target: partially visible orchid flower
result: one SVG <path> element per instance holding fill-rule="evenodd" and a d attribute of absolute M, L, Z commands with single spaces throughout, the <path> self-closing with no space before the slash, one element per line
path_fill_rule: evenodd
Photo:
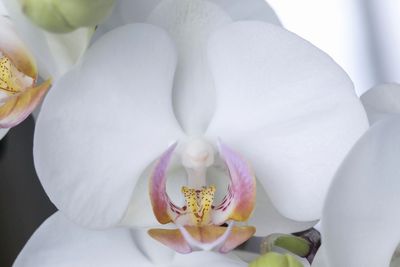
<path fill-rule="evenodd" d="M 400 243 L 400 215 L 399 211 L 400 195 L 400 169 L 399 165 L 400 151 L 400 118 L 397 114 L 392 117 L 375 123 L 353 148 L 339 169 L 329 191 L 325 205 L 322 220 L 322 246 L 312 267 L 334 267 L 338 266 L 355 267 L 399 267 L 399 256 L 398 247 Z"/>
<path fill-rule="evenodd" d="M 16 33 L 11 22 L 7 18 L 0 16 L 0 130 L 0 138 L 4 136 L 7 130 L 2 130 L 15 126 L 25 119 L 33 110 L 38 104 L 51 85 L 51 81 L 48 80 L 38 86 L 37 79 L 38 75 L 36 65 L 34 59 L 24 44 L 19 38 Z"/>
<path fill-rule="evenodd" d="M 376 122 L 389 117 L 393 115 L 400 115 L 400 84 L 382 84 L 377 86 L 376 86 L 366 92 L 361 96 L 361 100 L 364 106 L 367 113 L 370 124 L 374 124 Z"/>
<path fill-rule="evenodd" d="M 274 232 L 292 232 L 307 229 L 321 217 L 323 201 L 334 173 L 347 152 L 368 127 L 366 115 L 349 79 L 342 69 L 324 53 L 297 36 L 279 27 L 260 21 L 233 22 L 236 18 L 215 2 L 192 0 L 163 0 L 149 14 L 145 23 L 129 24 L 110 31 L 93 44 L 79 64 L 59 80 L 46 99 L 36 128 L 34 151 L 36 169 L 46 192 L 64 216 L 82 226 L 99 229 L 126 227 L 142 233 L 168 222 L 161 230 L 150 230 L 151 236 L 183 254 L 200 249 L 227 252 L 251 235 L 255 226 L 259 235 L 267 235 Z M 147 246 L 125 231 L 116 243 L 125 248 L 130 241 L 141 244 L 141 251 L 154 261 L 158 247 Z M 35 247 L 34 252 L 53 253 L 68 257 L 61 246 L 51 246 L 52 252 L 48 251 L 47 242 L 32 240 L 26 247 Z M 58 239 L 73 238 L 85 229 L 74 230 Z M 252 5 L 255 1 L 237 1 L 229 2 L 233 5 Z M 88 241 L 77 238 L 74 244 L 86 248 Z M 44 230 L 38 233 L 44 241 L 50 230 Z M 19 258 L 27 257 L 24 249 Z M 34 254 L 29 266 L 37 259 Z M 97 264 L 98 259 L 93 259 L 91 264 Z"/>
<path fill-rule="evenodd" d="M 12 21 L 19 35 L 25 43 L 29 45 L 29 48 L 37 62 L 40 75 L 44 80 L 50 77 L 54 80 L 56 80 L 69 70 L 72 66 L 76 64 L 86 50 L 89 44 L 94 31 L 93 27 L 80 28 L 70 33 L 62 34 L 56 34 L 45 31 L 34 25 L 30 19 L 23 14 L 21 1 L 11 0 L 1 0 L 7 9 L 8 15 Z"/>

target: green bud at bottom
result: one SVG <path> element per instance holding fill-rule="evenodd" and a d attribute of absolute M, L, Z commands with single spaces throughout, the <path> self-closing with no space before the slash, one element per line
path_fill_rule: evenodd
<path fill-rule="evenodd" d="M 270 252 L 261 256 L 257 259 L 249 264 L 249 267 L 304 267 L 302 263 L 301 263 L 296 259 L 292 256 L 288 254 L 282 255 L 274 252 Z"/>

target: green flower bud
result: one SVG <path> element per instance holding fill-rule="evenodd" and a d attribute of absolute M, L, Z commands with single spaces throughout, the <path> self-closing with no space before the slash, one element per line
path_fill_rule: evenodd
<path fill-rule="evenodd" d="M 292 256 L 288 254 L 284 255 L 279 254 L 274 252 L 270 252 L 261 256 L 257 259 L 249 264 L 249 267 L 305 267 L 299 261 Z"/>
<path fill-rule="evenodd" d="M 48 31 L 59 33 L 63 33 L 70 32 L 80 27 L 93 27 L 100 23 L 108 16 L 112 9 L 115 0 L 20 0 L 22 3 L 22 7 L 23 11 L 28 18 L 37 25 Z"/>

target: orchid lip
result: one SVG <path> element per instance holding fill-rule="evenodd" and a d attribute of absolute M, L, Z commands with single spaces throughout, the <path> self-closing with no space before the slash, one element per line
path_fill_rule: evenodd
<path fill-rule="evenodd" d="M 20 123 L 29 115 L 42 99 L 49 88 L 52 82 L 49 80 L 36 87 L 35 86 L 35 79 L 24 73 L 19 70 L 11 58 L 0 52 L 0 128 L 10 128 Z"/>
<path fill-rule="evenodd" d="M 229 173 L 230 181 L 227 193 L 220 204 L 214 205 L 214 195 L 217 188 L 213 185 L 207 186 L 206 181 L 206 170 L 211 164 L 214 154 L 211 145 L 204 141 L 196 140 L 188 144 L 182 155 L 182 162 L 187 172 L 188 186 L 183 186 L 181 190 L 185 199 L 185 205 L 180 207 L 171 201 L 166 191 L 167 170 L 172 156 L 177 146 L 177 142 L 168 148 L 155 164 L 150 180 L 150 197 L 154 214 L 161 224 L 174 223 L 179 230 L 171 230 L 153 229 L 148 232 L 155 239 L 181 253 L 189 253 L 195 250 L 216 250 L 224 253 L 233 249 L 251 237 L 255 232 L 255 228 L 250 226 L 242 227 L 233 226 L 235 221 L 247 221 L 254 209 L 255 203 L 255 176 L 248 163 L 239 155 L 222 142 L 218 142 L 219 155 L 224 161 Z M 220 226 L 227 222 L 229 227 Z"/>

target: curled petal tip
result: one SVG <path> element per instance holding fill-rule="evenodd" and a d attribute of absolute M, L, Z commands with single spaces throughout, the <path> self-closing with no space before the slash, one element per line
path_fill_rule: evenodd
<path fill-rule="evenodd" d="M 50 87 L 52 82 L 51 78 L 38 86 L 26 89 L 26 90 L 18 94 L 8 97 L 0 107 L 0 128 L 10 128 L 15 126 L 27 118 L 40 102 Z"/>

